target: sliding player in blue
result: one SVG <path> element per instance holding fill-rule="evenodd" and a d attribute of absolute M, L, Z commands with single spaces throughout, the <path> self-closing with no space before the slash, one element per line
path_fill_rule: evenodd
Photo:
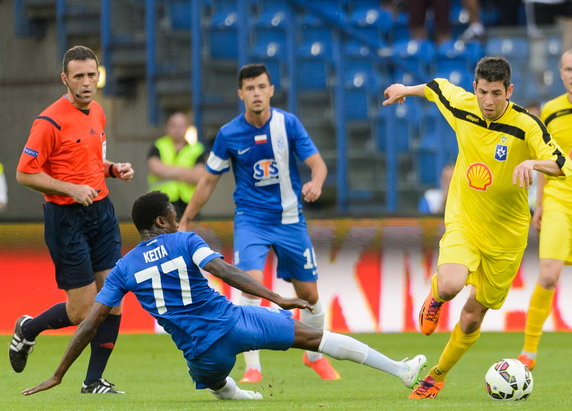
<path fill-rule="evenodd" d="M 133 292 L 144 309 L 150 313 L 169 334 L 186 359 L 190 374 L 198 389 L 208 388 L 217 399 L 262 399 L 261 393 L 240 389 L 229 375 L 236 361 L 236 355 L 247 350 L 260 349 L 286 350 L 292 347 L 320 352 L 337 359 L 348 360 L 369 366 L 396 376 L 409 388 L 417 383 L 419 374 L 426 364 L 426 356 L 418 355 L 411 360 L 395 361 L 364 344 L 348 336 L 309 327 L 293 319 L 288 309 L 314 309 L 308 302 L 297 298 L 285 298 L 268 289 L 238 268 L 223 261 L 222 255 L 214 251 L 197 235 L 191 232 L 179 232 L 175 209 L 165 194 L 155 191 L 139 197 L 133 205 L 132 217 L 141 237 L 141 242 L 120 260 L 110 273 L 91 310 L 74 334 L 61 362 L 52 377 L 35 387 L 25 390 L 21 394 L 28 395 L 57 386 L 69 368 L 81 353 L 114 306 L 118 305 L 127 292 Z M 209 272 L 237 289 L 272 301 L 283 309 L 236 305 L 209 287 L 207 279 L 202 275 L 200 269 Z"/>

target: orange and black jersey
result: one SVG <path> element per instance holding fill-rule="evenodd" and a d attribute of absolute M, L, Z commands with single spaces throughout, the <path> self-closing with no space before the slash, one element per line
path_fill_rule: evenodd
<path fill-rule="evenodd" d="M 108 191 L 105 181 L 104 161 L 105 157 L 106 137 L 104 132 L 105 118 L 102 107 L 95 101 L 91 103 L 89 111 L 83 111 L 76 108 L 64 95 L 44 110 L 34 121 L 27 141 L 21 155 L 17 169 L 22 172 L 32 174 L 44 172 L 55 179 L 81 185 L 88 185 L 96 190 L 100 190 L 95 202 L 107 197 Z M 71 197 L 51 194 L 44 194 L 45 200 L 62 205 L 71 204 L 75 202 Z"/>
<path fill-rule="evenodd" d="M 496 121 L 488 121 L 483 118 L 475 95 L 443 79 L 435 79 L 425 86 L 425 96 L 436 105 L 456 133 L 459 151 L 448 195 L 445 214 L 445 224 L 460 227 L 478 244 L 491 251 L 512 250 L 523 250 L 526 246 L 530 215 L 527 198 L 527 191 L 512 183 L 512 174 L 517 165 L 528 159 L 554 160 L 566 175 L 572 174 L 571 165 L 540 120 L 521 107 L 509 101 L 506 111 Z"/>

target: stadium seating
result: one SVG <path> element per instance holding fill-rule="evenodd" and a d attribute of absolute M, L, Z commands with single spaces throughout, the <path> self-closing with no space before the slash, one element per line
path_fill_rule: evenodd
<path fill-rule="evenodd" d="M 475 66 L 478 61 L 484 54 L 482 46 L 477 42 L 471 42 L 467 43 L 457 40 L 453 40 L 440 44 L 437 48 L 436 52 L 435 69 L 437 71 L 453 71 L 455 70 L 463 72 L 468 71 L 473 71 Z"/>
<path fill-rule="evenodd" d="M 529 43 L 527 37 L 495 37 L 489 39 L 486 43 L 485 50 L 485 54 L 489 56 L 503 56 L 513 62 L 519 62 L 528 61 L 529 53 Z"/>
<path fill-rule="evenodd" d="M 397 71 L 404 71 L 410 73 L 416 79 L 417 83 L 426 82 L 432 78 L 435 49 L 433 42 L 426 40 L 410 40 L 395 42 L 392 48 L 392 58 L 397 66 Z"/>
<path fill-rule="evenodd" d="M 214 59 L 236 59 L 238 55 L 237 13 L 236 2 L 231 0 L 220 0 L 212 4 L 217 6 L 214 11 L 209 24 L 209 46 L 210 56 Z"/>
<path fill-rule="evenodd" d="M 350 26 L 358 32 L 372 39 L 388 41 L 393 19 L 391 12 L 379 7 L 379 4 L 375 7 L 372 6 L 355 8 L 349 17 Z"/>

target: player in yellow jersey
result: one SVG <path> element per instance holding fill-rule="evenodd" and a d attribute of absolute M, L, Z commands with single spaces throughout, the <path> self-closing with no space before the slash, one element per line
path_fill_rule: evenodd
<path fill-rule="evenodd" d="M 422 333 L 429 335 L 436 329 L 443 304 L 452 299 L 467 285 L 471 286 L 469 297 L 437 363 L 411 394 L 410 399 L 435 398 L 444 385 L 448 372 L 479 337 L 481 324 L 488 309 L 499 309 L 505 300 L 518 269 L 526 246 L 530 219 L 527 197 L 527 187 L 531 184 L 533 170 L 555 176 L 572 174 L 571 162 L 554 141 L 540 120 L 509 100 L 514 88 L 510 78 L 511 71 L 509 63 L 502 57 L 485 57 L 479 61 L 475 70 L 474 94 L 441 79 L 414 86 L 394 84 L 386 89 L 384 105 L 403 102 L 407 96 L 425 97 L 435 103 L 456 133 L 459 151 L 447 199 L 445 211 L 445 233 L 440 242 L 437 274 L 433 276 L 431 290 L 421 310 L 419 320 Z"/>
<path fill-rule="evenodd" d="M 540 261 L 540 274 L 531 298 L 526 321 L 524 343 L 519 359 L 532 370 L 536 364 L 536 356 L 542 332 L 543 325 L 551 311 L 553 296 L 564 264 L 572 265 L 572 180 L 566 179 L 543 178 L 539 175 L 537 190 L 537 203 L 532 220 L 533 226 L 540 231 L 539 257 Z M 572 149 L 572 50 L 568 50 L 561 55 L 560 68 L 560 74 L 566 93 L 546 103 L 541 112 L 541 118 L 549 131 L 564 152 L 569 154 Z"/>

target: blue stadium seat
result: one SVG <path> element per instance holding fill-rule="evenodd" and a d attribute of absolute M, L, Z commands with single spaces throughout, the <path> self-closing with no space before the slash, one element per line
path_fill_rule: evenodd
<path fill-rule="evenodd" d="M 191 2 L 184 0 L 173 0 L 168 3 L 167 13 L 171 26 L 172 30 L 191 30 L 191 19 L 192 11 Z"/>
<path fill-rule="evenodd" d="M 472 71 L 468 71 L 465 67 L 460 67 L 457 69 L 438 71 L 435 76 L 437 78 L 446 78 L 452 83 L 465 89 L 466 91 L 473 92 L 473 84 L 474 76 Z"/>
<path fill-rule="evenodd" d="M 316 8 L 328 16 L 328 18 L 332 19 L 341 24 L 345 24 L 347 17 L 343 7 L 347 1 L 315 0 L 306 0 L 305 3 L 312 8 Z"/>
<path fill-rule="evenodd" d="M 252 47 L 249 54 L 253 63 L 260 63 L 266 66 L 272 78 L 272 82 L 276 89 L 280 89 L 281 85 L 284 60 L 284 56 L 286 56 L 285 43 L 271 41 L 267 43 L 259 43 Z"/>
<path fill-rule="evenodd" d="M 376 101 L 379 90 L 379 83 L 378 75 L 369 67 L 362 69 L 360 65 L 355 67 L 349 66 L 347 68 L 344 83 L 345 93 L 345 97 L 344 101 L 346 118 L 350 121 L 358 121 L 367 120 L 369 116 L 370 107 L 378 103 Z"/>
<path fill-rule="evenodd" d="M 210 54 L 213 59 L 236 59 L 238 56 L 238 48 L 237 19 L 238 19 L 236 2 L 225 0 L 213 2 L 213 6 L 216 6 L 209 24 L 209 44 Z"/>
<path fill-rule="evenodd" d="M 297 48 L 297 84 L 300 89 L 311 90 L 322 90 L 327 88 L 329 72 L 329 61 L 331 61 L 331 49 L 328 49 L 328 44 L 320 41 L 316 41 L 303 44 Z"/>
<path fill-rule="evenodd" d="M 441 44 L 437 47 L 435 65 L 436 71 L 451 71 L 456 70 L 463 71 L 468 70 L 472 71 L 479 59 L 483 56 L 484 52 L 482 46 L 477 42 L 470 42 L 466 43 L 458 40 L 452 40 Z"/>
<path fill-rule="evenodd" d="M 408 25 L 408 13 L 404 12 L 400 12 L 395 15 L 393 19 L 391 30 L 391 42 L 398 42 L 405 41 L 410 39 L 410 33 Z"/>
<path fill-rule="evenodd" d="M 517 61 L 523 62 L 524 61 L 528 61 L 529 55 L 529 43 L 527 38 L 523 37 L 492 37 L 487 42 L 485 48 L 485 54 L 489 56 L 502 56 L 508 59 L 512 62 Z"/>
<path fill-rule="evenodd" d="M 421 108 L 422 100 L 414 99 L 406 99 L 404 104 L 392 106 L 392 109 L 384 106 L 379 105 L 377 120 L 378 124 L 377 145 L 380 151 L 385 151 L 387 147 L 387 139 L 393 136 L 396 140 L 396 148 L 398 153 L 404 153 L 409 151 L 411 147 L 411 142 L 418 136 L 419 131 Z"/>
<path fill-rule="evenodd" d="M 397 65 L 396 70 L 409 72 L 416 78 L 418 83 L 430 80 L 432 76 L 435 51 L 435 47 L 432 41 L 426 40 L 421 41 L 417 40 L 411 40 L 407 41 L 400 41 L 393 44 L 392 51 L 392 57 Z"/>
<path fill-rule="evenodd" d="M 357 8 L 352 12 L 349 18 L 351 27 L 357 31 L 375 40 L 388 40 L 390 31 L 392 26 L 393 18 L 392 13 L 387 10 L 380 8 L 378 3 L 377 7 Z"/>

